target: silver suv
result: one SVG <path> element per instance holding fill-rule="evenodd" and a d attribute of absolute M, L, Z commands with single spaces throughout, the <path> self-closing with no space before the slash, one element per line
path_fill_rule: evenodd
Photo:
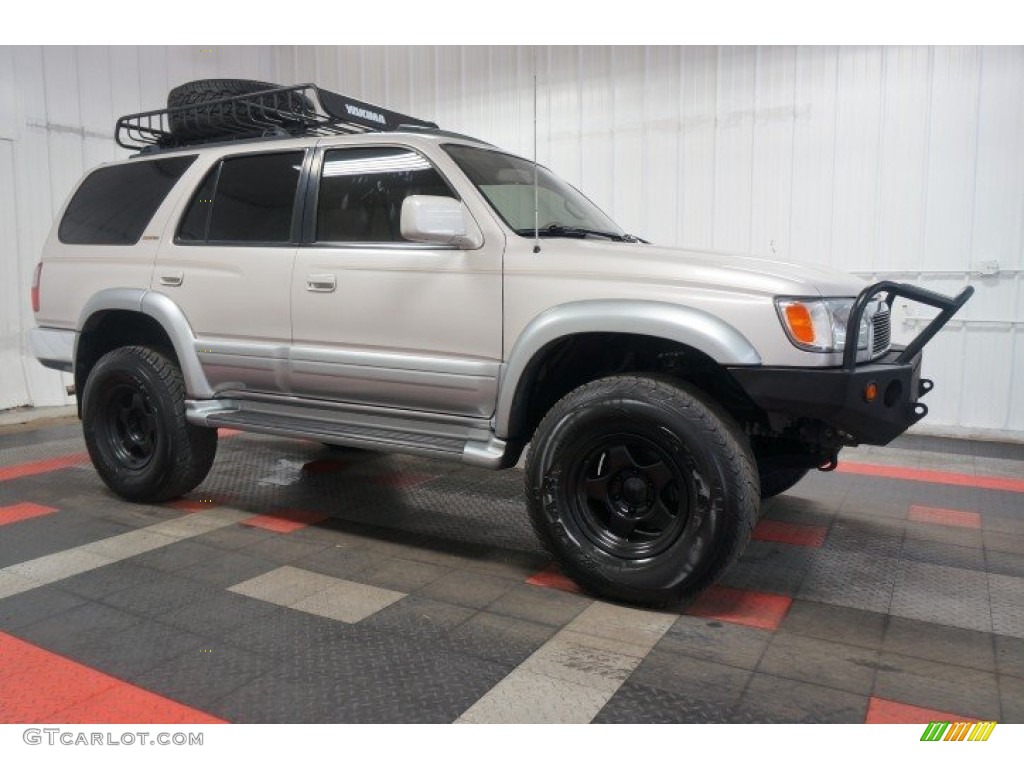
<path fill-rule="evenodd" d="M 309 85 L 285 88 L 247 81 L 202 81 L 175 88 L 168 108 L 124 117 L 117 123 L 118 142 L 141 153 L 88 172 L 69 199 L 46 243 L 32 290 L 36 319 L 31 348 L 45 366 L 73 372 L 88 451 L 103 481 L 124 499 L 154 503 L 184 494 L 202 482 L 213 464 L 219 427 L 450 459 L 496 470 L 514 466 L 527 442 L 526 497 L 537 534 L 569 576 L 594 593 L 627 601 L 657 604 L 690 595 L 712 582 L 740 555 L 757 520 L 761 499 L 786 491 L 812 468 L 833 469 L 842 446 L 890 441 L 927 413 L 918 400 L 932 385 L 919 377 L 921 349 L 970 296 L 970 287 L 953 300 L 903 283 L 871 284 L 828 269 L 727 253 L 657 247 L 628 234 L 581 193 L 548 170 L 474 139 Z M 935 320 L 906 349 L 890 345 L 890 306 L 897 295 L 938 308 Z"/>

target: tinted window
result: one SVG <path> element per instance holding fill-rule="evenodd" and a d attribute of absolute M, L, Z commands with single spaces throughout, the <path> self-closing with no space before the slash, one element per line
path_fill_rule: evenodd
<path fill-rule="evenodd" d="M 185 241 L 205 241 L 207 237 L 207 229 L 211 212 L 215 185 L 220 167 L 218 163 L 208 174 L 192 199 L 180 226 L 177 239 Z"/>
<path fill-rule="evenodd" d="M 222 162 L 214 194 L 208 229 L 208 240 L 213 241 L 278 243 L 291 241 L 292 220 L 297 186 L 303 158 L 303 151 L 229 158 Z M 193 202 L 194 206 L 203 193 L 201 188 Z"/>
<path fill-rule="evenodd" d="M 84 180 L 72 198 L 58 229 L 58 236 L 61 242 L 70 244 L 129 245 L 138 242 L 150 220 L 173 186 L 194 160 L 195 155 L 133 162 L 97 169 Z"/>
<path fill-rule="evenodd" d="M 325 155 L 318 200 L 317 223 L 317 240 L 331 242 L 386 242 L 405 241 L 400 232 L 401 205 L 408 195 L 454 196 L 447 184 L 425 158 L 413 151 L 397 148 L 330 150 Z"/>

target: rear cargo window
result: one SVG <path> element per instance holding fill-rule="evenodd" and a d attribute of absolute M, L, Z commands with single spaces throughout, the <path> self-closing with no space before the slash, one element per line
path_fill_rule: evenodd
<path fill-rule="evenodd" d="M 193 155 L 134 162 L 97 169 L 86 177 L 72 198 L 58 228 L 58 238 L 62 243 L 88 245 L 131 245 L 137 243 L 154 214 L 171 189 L 197 157 Z"/>

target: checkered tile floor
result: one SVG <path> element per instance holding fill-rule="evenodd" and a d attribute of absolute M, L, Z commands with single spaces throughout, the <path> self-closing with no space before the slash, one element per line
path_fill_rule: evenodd
<path fill-rule="evenodd" d="M 646 611 L 593 600 L 557 571 L 539 548 L 525 516 L 519 470 L 492 473 L 441 462 L 325 448 L 311 443 L 224 433 L 214 472 L 189 498 L 168 505 L 128 505 L 107 492 L 87 462 L 77 421 L 65 420 L 0 432 L 0 722 L 925 722 L 936 717 L 1024 722 L 1024 447 L 906 436 L 889 447 L 851 450 L 835 474 L 815 474 L 770 503 L 744 558 L 718 585 L 690 604 L 670 611 Z"/>

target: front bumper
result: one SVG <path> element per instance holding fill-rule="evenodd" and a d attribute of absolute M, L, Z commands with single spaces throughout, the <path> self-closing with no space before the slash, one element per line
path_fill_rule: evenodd
<path fill-rule="evenodd" d="M 854 302 L 847 325 L 849 329 L 842 368 L 779 368 L 765 367 L 731 368 L 730 372 L 754 403 L 765 412 L 789 419 L 809 418 L 817 420 L 841 432 L 844 442 L 885 445 L 925 416 L 929 409 L 917 400 L 934 387 L 930 380 L 920 378 L 922 349 L 972 296 L 975 289 L 969 285 L 955 297 L 948 297 L 912 285 L 883 281 L 866 287 Z M 896 297 L 900 296 L 941 310 L 906 347 L 894 347 L 883 357 L 868 364 L 856 365 L 860 321 L 869 303 L 879 294 L 885 294 L 890 309 Z"/>
<path fill-rule="evenodd" d="M 850 436 L 853 442 L 880 445 L 888 443 L 926 415 L 928 408 L 917 400 L 931 389 L 932 382 L 920 378 L 921 353 L 906 362 L 896 362 L 904 349 L 894 348 L 886 356 L 872 363 L 858 366 L 852 372 L 842 368 L 820 369 L 757 367 L 733 368 L 729 371 L 757 406 L 767 413 L 783 415 L 787 417 L 816 419 Z M 870 401 L 865 397 L 869 384 L 875 384 L 876 397 Z"/>

